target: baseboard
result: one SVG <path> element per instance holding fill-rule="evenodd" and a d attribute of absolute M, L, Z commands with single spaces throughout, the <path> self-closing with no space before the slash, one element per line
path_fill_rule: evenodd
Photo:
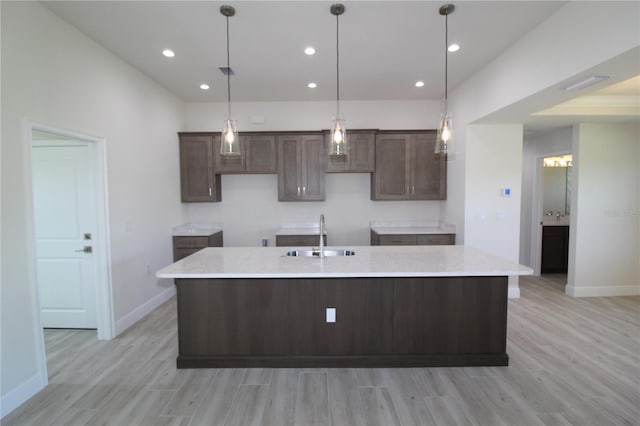
<path fill-rule="evenodd" d="M 142 319 L 155 309 L 175 295 L 176 291 L 174 285 L 164 291 L 143 304 L 139 306 L 123 317 L 115 322 L 115 335 L 117 336 Z"/>
<path fill-rule="evenodd" d="M 567 285 L 565 289 L 566 294 L 572 297 L 601 297 L 624 296 L 636 296 L 640 295 L 640 286 L 579 286 Z"/>
<path fill-rule="evenodd" d="M 519 287 L 509 287 L 508 290 L 508 299 L 519 299 L 520 297 L 520 291 Z"/>
<path fill-rule="evenodd" d="M 31 398 L 47 386 L 47 381 L 42 372 L 40 372 L 8 392 L 0 398 L 0 418 L 3 418 Z"/>

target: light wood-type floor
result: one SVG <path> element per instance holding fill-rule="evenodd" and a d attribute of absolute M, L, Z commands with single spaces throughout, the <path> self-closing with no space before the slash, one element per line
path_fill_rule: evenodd
<path fill-rule="evenodd" d="M 2 425 L 51 424 L 179 425 L 427 425 L 431 424 L 518 425 L 625 425 L 640 424 L 640 297 L 593 298 L 569 298 L 556 280 L 544 278 L 522 278 L 520 300 L 509 300 L 508 349 L 511 366 L 484 368 L 331 369 L 229 369 L 175 370 L 175 358 L 177 354 L 175 300 L 169 301 L 121 336 L 109 342 L 97 341 L 93 331 L 50 330 L 45 332 L 50 384 L 43 391 L 2 420 Z"/>

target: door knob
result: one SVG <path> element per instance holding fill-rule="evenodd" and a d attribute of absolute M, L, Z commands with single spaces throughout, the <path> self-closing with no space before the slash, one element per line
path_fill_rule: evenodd
<path fill-rule="evenodd" d="M 75 252 L 81 252 L 88 253 L 92 253 L 92 246 L 84 246 L 84 248 L 79 250 L 75 250 Z"/>

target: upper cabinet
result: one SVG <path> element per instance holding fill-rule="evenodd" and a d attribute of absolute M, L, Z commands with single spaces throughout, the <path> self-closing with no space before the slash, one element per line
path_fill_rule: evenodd
<path fill-rule="evenodd" d="M 370 173 L 374 171 L 375 165 L 375 130 L 354 130 L 352 131 L 347 131 L 348 145 L 348 151 L 347 155 L 333 156 L 328 155 L 328 149 L 330 141 L 330 131 L 325 132 L 325 136 L 327 157 L 327 173 Z"/>
<path fill-rule="evenodd" d="M 179 133 L 180 153 L 181 195 L 182 202 L 213 202 L 221 200 L 221 194 L 220 181 L 216 176 L 214 172 L 214 146 L 218 146 L 220 137 L 212 134 L 199 134 L 193 133 L 187 134 Z"/>
<path fill-rule="evenodd" d="M 278 201 L 320 201 L 325 200 L 325 161 L 326 157 L 324 139 L 321 133 L 315 134 L 295 134 L 281 135 L 277 137 L 278 161 Z"/>
<path fill-rule="evenodd" d="M 371 179 L 372 183 L 371 200 L 446 200 L 446 157 L 434 155 L 436 136 L 436 131 L 421 131 L 419 132 L 380 132 L 376 135 L 375 150 L 375 169 Z"/>
<path fill-rule="evenodd" d="M 277 173 L 276 158 L 276 136 L 273 134 L 257 134 L 242 134 L 240 137 L 240 156 L 230 157 L 225 157 L 218 154 L 219 150 L 219 143 L 220 138 L 217 138 L 217 143 L 215 149 L 215 173 L 220 174 L 273 174 Z"/>

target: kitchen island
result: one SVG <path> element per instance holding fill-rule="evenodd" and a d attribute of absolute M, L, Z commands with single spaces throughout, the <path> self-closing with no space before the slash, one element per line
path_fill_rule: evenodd
<path fill-rule="evenodd" d="M 363 246 L 349 248 L 356 253 L 352 256 L 330 257 L 289 257 L 284 247 L 240 247 L 206 248 L 159 271 L 157 277 L 175 279 L 177 290 L 179 354 L 177 360 L 177 368 L 224 367 L 332 367 L 509 365 L 506 350 L 507 301 L 507 277 L 515 275 L 531 275 L 531 269 L 465 246 Z"/>

